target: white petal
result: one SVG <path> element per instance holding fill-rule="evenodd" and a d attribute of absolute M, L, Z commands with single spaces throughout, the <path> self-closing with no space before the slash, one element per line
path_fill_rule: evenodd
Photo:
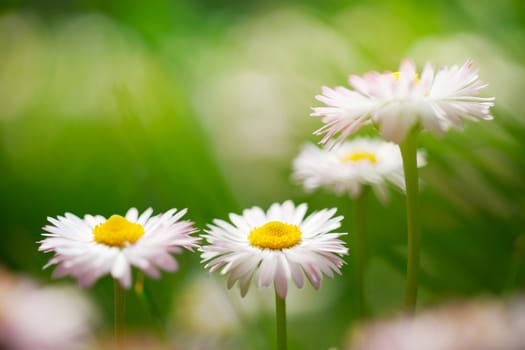
<path fill-rule="evenodd" d="M 112 267 L 111 271 L 111 275 L 116 279 L 120 281 L 121 285 L 125 288 L 129 288 L 131 285 L 131 270 L 128 262 L 124 254 L 120 253 L 117 257 Z"/>
<path fill-rule="evenodd" d="M 251 273 L 244 275 L 239 281 L 239 282 L 241 297 L 244 297 L 247 293 L 249 289 L 252 277 L 253 277 L 253 273 Z"/>
<path fill-rule="evenodd" d="M 290 269 L 286 260 L 285 256 L 283 254 L 279 254 L 275 257 L 277 257 L 277 264 L 274 282 L 275 286 L 275 289 L 277 293 L 281 298 L 285 299 L 287 294 L 288 288 L 288 280 L 291 274 Z"/>
<path fill-rule="evenodd" d="M 154 262 L 158 267 L 170 272 L 174 272 L 178 270 L 178 265 L 177 261 L 170 255 L 165 253 L 163 254 L 158 254 L 153 260 Z"/>
<path fill-rule="evenodd" d="M 295 211 L 290 222 L 291 224 L 300 225 L 300 224 L 302 221 L 307 210 L 307 205 L 308 204 L 304 203 L 296 207 Z"/>
<path fill-rule="evenodd" d="M 125 216 L 126 219 L 131 222 L 136 223 L 138 219 L 138 210 L 135 208 L 130 208 L 127 212 Z"/>
<path fill-rule="evenodd" d="M 318 267 L 317 267 L 311 262 L 309 262 L 304 265 L 302 265 L 302 266 L 307 277 L 314 288 L 318 290 L 320 287 L 321 280 L 322 276 Z"/>
<path fill-rule="evenodd" d="M 257 207 L 252 207 L 254 208 L 246 209 L 243 213 L 243 215 L 251 228 L 258 227 L 264 225 L 266 222 L 266 216 L 264 212 L 261 208 Z"/>
<path fill-rule="evenodd" d="M 152 208 L 148 208 L 140 215 L 136 222 L 137 223 L 143 226 L 145 226 L 150 217 L 153 212 L 153 210 Z"/>
<path fill-rule="evenodd" d="M 259 268 L 257 275 L 257 285 L 266 287 L 270 285 L 273 281 L 275 276 L 277 264 L 277 260 L 275 259 L 274 252 L 265 252 L 261 262 Z"/>

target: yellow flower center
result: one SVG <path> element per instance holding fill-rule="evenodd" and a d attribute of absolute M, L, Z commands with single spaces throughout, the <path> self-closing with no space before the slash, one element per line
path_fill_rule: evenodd
<path fill-rule="evenodd" d="M 374 154 L 369 152 L 363 151 L 359 152 L 355 152 L 348 155 L 342 158 L 342 161 L 346 163 L 347 162 L 353 162 L 368 161 L 371 163 L 375 164 L 377 161 L 377 159 Z"/>
<path fill-rule="evenodd" d="M 105 222 L 96 226 L 93 230 L 95 242 L 111 246 L 123 247 L 126 242 L 131 243 L 135 243 L 144 233 L 144 228 L 139 224 L 132 223 L 125 218 L 119 215 L 113 215 Z"/>
<path fill-rule="evenodd" d="M 251 245 L 256 247 L 277 250 L 293 247 L 300 242 L 302 233 L 297 225 L 288 224 L 277 221 L 272 221 L 252 230 L 249 235 L 248 239 Z"/>
<path fill-rule="evenodd" d="M 413 82 L 417 84 L 420 82 L 419 75 L 418 73 L 415 73 L 413 77 Z M 393 72 L 392 74 L 395 79 L 395 80 L 399 80 L 401 75 L 401 73 L 399 72 Z"/>

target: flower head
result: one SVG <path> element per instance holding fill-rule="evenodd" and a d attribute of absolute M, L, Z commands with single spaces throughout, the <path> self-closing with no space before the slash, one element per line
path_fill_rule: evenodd
<path fill-rule="evenodd" d="M 266 287 L 273 283 L 279 296 L 285 299 L 288 289 L 288 283 L 291 278 L 300 289 L 304 286 L 304 274 L 315 288 L 319 289 L 323 273 L 332 278 L 334 271 L 340 274 L 340 268 L 344 262 L 340 256 L 348 254 L 348 250 L 339 237 L 345 234 L 332 232 L 340 227 L 341 216 L 333 217 L 337 209 L 325 209 L 305 217 L 308 205 L 302 204 L 295 206 L 290 200 L 280 204 L 275 202 L 266 213 L 259 206 L 244 210 L 242 215 L 230 214 L 231 223 L 217 219 L 207 228 L 205 237 L 209 245 L 201 247 L 203 261 L 211 272 L 221 269 L 221 275 L 229 273 L 228 288 L 231 288 L 238 280 L 242 296 L 246 295 L 253 276 L 257 285 Z"/>
<path fill-rule="evenodd" d="M 110 274 L 125 288 L 129 288 L 131 284 L 131 266 L 137 267 L 153 278 L 160 278 L 160 270 L 175 272 L 178 268 L 177 262 L 170 253 L 180 253 L 183 247 L 190 250 L 196 246 L 199 238 L 193 237 L 189 234 L 197 231 L 193 226 L 193 221 L 179 221 L 187 210 L 180 210 L 172 209 L 163 214 L 151 216 L 153 211 L 150 207 L 139 216 L 137 209 L 131 207 L 124 217 L 118 215 L 114 215 L 107 219 L 99 215 L 95 216 L 87 215 L 82 219 L 70 213 L 66 213 L 64 217 L 48 218 L 50 225 L 44 227 L 46 238 L 40 241 L 39 251 L 48 252 L 52 251 L 56 254 L 45 267 L 57 264 L 53 277 L 61 277 L 69 275 L 75 277 L 81 287 L 88 287 L 103 275 Z"/>
<path fill-rule="evenodd" d="M 409 130 L 416 126 L 440 136 L 451 127 L 462 129 L 464 119 L 473 120 L 490 120 L 489 108 L 494 105 L 493 98 L 486 98 L 475 96 L 483 88 L 488 85 L 478 79 L 478 69 L 474 69 L 470 58 L 461 66 L 443 67 L 435 73 L 432 64 L 426 63 L 420 76 L 416 71 L 415 63 L 407 59 L 402 62 L 398 72 L 368 72 L 363 77 L 352 75 L 348 80 L 354 91 L 343 87 L 330 88 L 322 87 L 322 94 L 315 97 L 328 106 L 313 108 L 312 116 L 321 116 L 324 126 L 316 131 L 316 135 L 325 134 L 321 143 L 326 144 L 339 132 L 334 142 L 342 142 L 346 137 L 355 132 L 363 125 L 371 122 L 378 126 L 384 139 L 398 143 L 402 142 Z"/>
<path fill-rule="evenodd" d="M 354 199 L 360 195 L 365 186 L 372 187 L 377 196 L 383 201 L 388 198 L 387 184 L 392 183 L 402 190 L 406 189 L 405 185 L 402 158 L 399 148 L 396 144 L 376 139 L 360 138 L 344 142 L 341 146 L 333 150 L 322 149 L 312 144 L 305 145 L 293 164 L 294 170 L 293 177 L 302 182 L 306 191 L 312 191 L 320 187 L 325 188 L 339 195 L 347 193 Z M 418 166 L 422 166 L 426 163 L 423 154 L 418 152 Z"/>

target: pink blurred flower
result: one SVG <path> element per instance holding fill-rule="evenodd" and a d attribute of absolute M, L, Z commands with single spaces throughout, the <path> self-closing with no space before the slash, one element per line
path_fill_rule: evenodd
<path fill-rule="evenodd" d="M 93 307 L 89 300 L 76 289 L 68 287 L 47 287 L 41 286 L 27 279 L 18 279 L 9 275 L 4 271 L 0 271 L 0 348 L 16 350 L 62 350 L 85 349 L 91 348 L 92 344 L 91 333 L 91 325 L 94 319 Z"/>
<path fill-rule="evenodd" d="M 494 300 L 479 301 L 449 305 L 426 311 L 415 317 L 402 317 L 395 319 L 377 322 L 362 326 L 353 333 L 353 338 L 347 349 L 352 350 L 442 350 L 499 349 L 517 350 L 525 348 L 525 301 L 522 297 L 515 300 L 505 302 Z"/>

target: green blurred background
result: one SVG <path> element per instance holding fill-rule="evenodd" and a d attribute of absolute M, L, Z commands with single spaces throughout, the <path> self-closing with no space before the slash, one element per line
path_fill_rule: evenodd
<path fill-rule="evenodd" d="M 496 96 L 495 121 L 467 124 L 463 132 L 451 131 L 441 139 L 423 133 L 419 143 L 427 152 L 428 165 L 420 172 L 424 183 L 421 194 L 422 230 L 422 259 L 420 308 L 453 299 L 513 294 L 523 287 L 525 272 L 525 99 L 525 2 L 521 0 L 397 1 L 320 1 L 160 0 L 140 1 L 60 0 L 8 1 L 0 1 L 0 214 L 3 242 L 0 246 L 0 263 L 11 270 L 52 284 L 51 271 L 41 269 L 50 256 L 37 252 L 37 243 L 47 218 L 69 211 L 79 215 L 124 213 L 131 205 L 143 210 L 150 206 L 158 212 L 174 207 L 189 208 L 189 216 L 200 229 L 213 219 L 255 205 L 265 207 L 276 201 L 308 202 L 311 210 L 336 206 L 343 215 L 351 254 L 354 228 L 351 199 L 322 192 L 306 194 L 290 179 L 291 163 L 304 141 L 319 141 L 311 133 L 320 126 L 320 120 L 308 116 L 322 85 L 346 85 L 347 76 L 373 70 L 395 70 L 403 57 L 414 57 L 420 68 L 427 59 L 438 65 L 462 64 L 470 56 L 481 69 L 481 79 L 489 83 L 484 96 Z M 147 283 L 171 342 L 183 349 L 268 349 L 274 343 L 272 292 L 252 289 L 246 299 L 239 299 L 237 287 L 225 292 L 225 280 L 209 276 L 200 264 L 198 254 L 185 253 L 180 257 L 181 271 Z M 291 294 L 289 304 L 290 348 L 295 349 L 326 349 L 343 344 L 358 316 L 352 257 L 339 277 L 324 280 L 319 294 L 308 288 Z M 367 288 L 374 317 L 396 314 L 403 299 L 406 239 L 404 197 L 394 190 L 388 205 L 369 200 L 370 265 L 367 274 Z M 99 334 L 111 333 L 112 283 L 107 276 L 87 291 L 100 307 Z M 130 330 L 151 329 L 155 321 L 130 292 L 126 319 Z"/>

